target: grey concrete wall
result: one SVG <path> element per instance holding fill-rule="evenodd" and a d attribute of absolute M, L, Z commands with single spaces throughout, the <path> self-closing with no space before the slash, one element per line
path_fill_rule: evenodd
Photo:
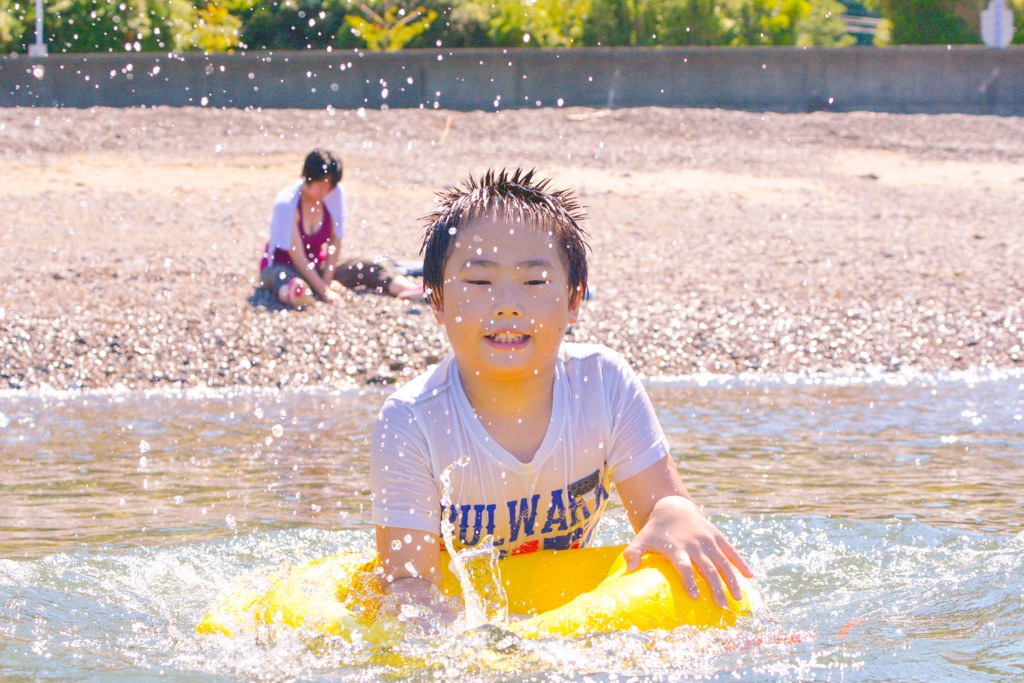
<path fill-rule="evenodd" d="M 426 107 L 459 110 L 562 106 L 616 107 L 649 106 L 720 108 L 787 112 L 815 110 L 993 114 L 1024 115 L 1024 48 L 994 49 L 970 46 L 877 49 L 701 48 L 579 48 L 568 50 L 415 50 L 396 53 L 323 52 L 290 52 L 202 55 L 111 54 L 101 55 L 55 55 L 34 59 L 24 55 L 0 57 L 0 106 L 124 107 L 141 105 L 288 108 Z"/>

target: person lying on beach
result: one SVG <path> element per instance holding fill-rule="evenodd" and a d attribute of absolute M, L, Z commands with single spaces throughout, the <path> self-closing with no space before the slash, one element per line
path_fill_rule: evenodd
<path fill-rule="evenodd" d="M 302 171 L 302 179 L 281 191 L 275 200 L 270 225 L 270 236 L 260 264 L 261 285 L 282 303 L 291 306 L 307 306 L 317 299 L 333 305 L 342 302 L 341 288 L 370 291 L 402 298 L 422 297 L 423 287 L 399 272 L 388 259 L 351 258 L 340 260 L 346 212 L 343 190 L 341 161 L 327 150 L 315 149 L 306 156 Z"/>
<path fill-rule="evenodd" d="M 490 541 L 502 557 L 544 549 L 569 549 L 591 545 L 614 483 L 636 534 L 624 553 L 630 571 L 637 569 L 645 552 L 660 553 L 673 563 L 690 595 L 697 597 L 696 570 L 705 578 L 718 605 L 726 605 L 726 591 L 741 598 L 740 575 L 752 577 L 750 568 L 689 495 L 671 457 L 668 443 L 642 382 L 622 357 L 603 345 L 564 342 L 566 327 L 577 320 L 588 274 L 583 212 L 572 192 L 549 190 L 549 182 L 521 169 L 492 171 L 439 194 L 437 208 L 427 217 L 423 243 L 425 288 L 436 319 L 445 329 L 452 349 L 438 364 L 388 397 L 379 413 L 371 446 L 372 516 L 385 584 L 393 609 L 410 602 L 440 617 L 451 616 L 439 592 L 441 544 L 454 551 Z"/>

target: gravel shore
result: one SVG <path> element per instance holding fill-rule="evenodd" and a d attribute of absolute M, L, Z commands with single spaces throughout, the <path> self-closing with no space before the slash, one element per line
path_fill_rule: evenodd
<path fill-rule="evenodd" d="M 649 108 L 616 110 L 551 109 L 482 113 L 431 111 L 255 111 L 157 108 L 120 110 L 0 109 L 0 258 L 5 265 L 0 313 L 0 389 L 198 386 L 333 386 L 403 382 L 439 359 L 448 345 L 427 307 L 373 295 L 352 295 L 344 306 L 287 311 L 255 305 L 256 269 L 275 193 L 298 176 L 304 154 L 315 145 L 331 148 L 344 160 L 350 217 L 343 253 L 418 259 L 421 217 L 430 210 L 434 191 L 490 167 L 535 167 L 560 187 L 575 187 L 590 216 L 592 292 L 572 339 L 602 342 L 623 353 L 644 377 L 753 373 L 770 378 L 784 373 L 858 375 L 888 372 L 1021 368 L 1024 364 L 1024 118 L 818 113 L 791 115 Z"/>

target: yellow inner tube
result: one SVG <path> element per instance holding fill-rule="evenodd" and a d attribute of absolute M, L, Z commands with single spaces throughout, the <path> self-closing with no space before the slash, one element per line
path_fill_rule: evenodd
<path fill-rule="evenodd" d="M 557 551 L 540 551 L 498 560 L 500 580 L 508 599 L 508 613 L 525 617 L 508 624 L 508 629 L 525 637 L 568 636 L 632 629 L 672 629 L 685 624 L 703 628 L 732 626 L 738 617 L 752 613 L 747 594 L 739 602 L 730 597 L 728 609 L 716 605 L 704 580 L 698 575 L 699 597 L 693 600 L 685 590 L 673 566 L 659 555 L 647 554 L 639 570 L 627 574 L 621 553 L 624 545 Z M 387 637 L 375 617 L 382 597 L 373 555 L 365 553 L 341 553 L 246 579 L 228 589 L 196 627 L 198 632 L 232 635 L 265 625 L 312 629 L 320 633 L 380 642 Z M 462 595 L 461 587 L 443 553 L 444 580 L 441 588 L 447 596 Z M 480 593 L 495 585 L 487 572 L 472 572 L 475 592 Z"/>

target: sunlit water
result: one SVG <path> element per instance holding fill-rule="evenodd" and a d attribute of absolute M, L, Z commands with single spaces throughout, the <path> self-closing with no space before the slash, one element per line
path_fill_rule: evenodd
<path fill-rule="evenodd" d="M 186 394 L 1 395 L 0 405 L 0 678 L 81 680 L 490 680 L 998 681 L 1024 679 L 1024 378 L 1014 376 L 859 382 L 744 382 L 737 379 L 650 384 L 652 396 L 691 491 L 755 567 L 762 604 L 756 617 L 724 632 L 617 633 L 599 637 L 522 641 L 495 626 L 426 641 L 412 638 L 389 648 L 329 641 L 311 644 L 300 636 L 199 636 L 193 626 L 230 580 L 256 568 L 371 545 L 367 483 L 367 441 L 382 393 L 195 392 Z M 630 538 L 621 510 L 615 509 L 599 531 L 602 544 Z"/>

